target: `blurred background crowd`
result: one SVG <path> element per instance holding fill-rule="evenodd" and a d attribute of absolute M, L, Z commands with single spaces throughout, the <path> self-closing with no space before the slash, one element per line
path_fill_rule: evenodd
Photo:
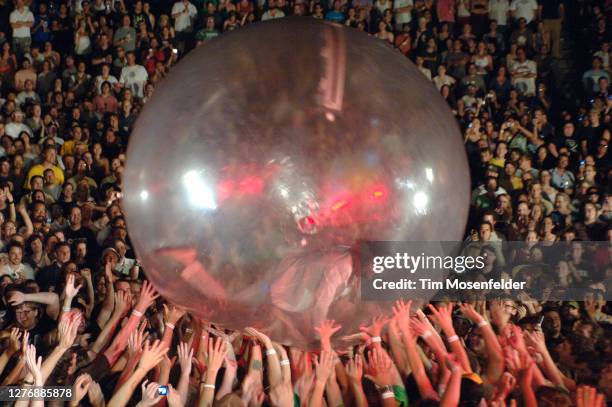
<path fill-rule="evenodd" d="M 610 243 L 594 253 L 579 242 L 612 240 L 612 213 L 610 48 L 612 20 L 612 0 L 320 0 L 149 0 L 0 0 L 0 289 L 3 293 L 0 308 L 0 384 L 28 387 L 47 385 L 73 386 L 75 397 L 70 405 L 209 406 L 406 406 L 410 405 L 477 406 L 602 406 L 612 398 L 612 345 L 606 291 L 612 288 Z M 172 66 L 193 48 L 204 47 L 213 38 L 255 22 L 302 15 L 341 24 L 371 36 L 411 59 L 448 103 L 461 128 L 470 167 L 473 192 L 466 239 L 479 242 L 493 255 L 486 272 L 502 273 L 503 267 L 538 255 L 538 249 L 557 241 L 575 242 L 556 266 L 563 286 L 592 283 L 592 293 L 579 301 L 556 302 L 531 298 L 432 304 L 417 312 L 402 302 L 351 337 L 330 339 L 338 328 L 331 320 L 318 327 L 322 347 L 314 353 L 283 347 L 254 329 L 234 333 L 204 322 L 164 302 L 146 281 L 132 249 L 122 211 L 121 192 L 126 147 L 138 114 Z M 503 241 L 527 242 L 524 251 L 505 252 Z M 43 406 L 43 401 L 20 401 L 17 405 Z"/>

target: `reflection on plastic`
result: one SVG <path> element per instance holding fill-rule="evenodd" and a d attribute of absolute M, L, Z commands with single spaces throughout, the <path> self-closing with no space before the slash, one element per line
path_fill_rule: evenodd
<path fill-rule="evenodd" d="M 307 348 L 317 341 L 312 327 L 329 317 L 342 324 L 344 333 L 353 332 L 385 305 L 359 302 L 359 274 L 354 272 L 359 240 L 456 240 L 463 234 L 469 199 L 469 178 L 466 158 L 454 117 L 436 90 L 409 61 L 384 43 L 356 31 L 308 19 L 284 19 L 250 26 L 215 39 L 186 56 L 157 89 L 140 116 L 130 142 L 124 179 L 127 220 L 134 246 L 148 276 L 164 297 L 207 320 L 232 329 L 255 325 L 280 342 Z"/>

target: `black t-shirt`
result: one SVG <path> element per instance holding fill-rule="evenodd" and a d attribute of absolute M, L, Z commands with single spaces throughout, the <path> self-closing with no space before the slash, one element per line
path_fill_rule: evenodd
<path fill-rule="evenodd" d="M 68 244 L 72 245 L 76 239 L 86 239 L 87 243 L 87 249 L 89 253 L 93 256 L 98 253 L 98 247 L 96 237 L 93 231 L 87 228 L 82 227 L 77 230 L 74 230 L 69 227 L 64 232 L 65 237 Z"/>
<path fill-rule="evenodd" d="M 51 319 L 46 313 L 44 307 L 40 307 L 40 312 L 42 312 L 42 316 L 40 317 L 39 321 L 33 329 L 29 330 L 30 344 L 36 345 L 35 346 L 40 349 L 42 354 L 47 354 L 46 349 L 44 349 L 44 336 L 46 335 L 57 327 L 57 322 Z"/>
<path fill-rule="evenodd" d="M 112 49 L 109 45 L 106 49 L 102 49 L 98 47 L 95 48 L 92 54 L 92 59 L 96 59 L 105 58 L 109 56 L 113 57 L 113 53 Z M 95 65 L 97 74 L 101 74 L 101 67 L 104 63 L 99 63 L 101 64 Z"/>
<path fill-rule="evenodd" d="M 540 4 L 542 8 L 541 15 L 542 19 L 559 19 L 560 17 L 559 7 L 560 3 L 559 0 L 540 0 Z"/>
<path fill-rule="evenodd" d="M 45 292 L 49 291 L 49 288 L 54 287 L 53 292 L 59 293 L 59 288 L 63 282 L 63 277 L 60 266 L 56 263 L 51 265 L 43 268 L 36 274 L 36 280 L 40 287 L 41 291 Z"/>

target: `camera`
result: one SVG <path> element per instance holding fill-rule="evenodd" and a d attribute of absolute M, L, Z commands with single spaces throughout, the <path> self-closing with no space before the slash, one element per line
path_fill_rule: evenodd
<path fill-rule="evenodd" d="M 159 386 L 158 389 L 158 394 L 166 396 L 168 393 L 168 386 Z"/>

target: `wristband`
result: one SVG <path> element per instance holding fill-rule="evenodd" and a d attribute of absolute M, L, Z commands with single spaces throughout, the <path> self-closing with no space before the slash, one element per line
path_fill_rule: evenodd
<path fill-rule="evenodd" d="M 382 399 L 386 399 L 393 398 L 395 397 L 394 393 L 390 391 L 387 391 L 381 394 Z"/>
<path fill-rule="evenodd" d="M 277 353 L 275 349 L 273 348 L 271 349 L 266 350 L 265 354 L 268 356 L 276 355 Z"/>
<path fill-rule="evenodd" d="M 215 389 L 215 385 L 213 384 L 211 384 L 203 383 L 204 388 Z"/>
<path fill-rule="evenodd" d="M 489 322 L 485 320 L 480 321 L 477 325 L 480 329 L 481 328 L 485 326 L 489 325 Z"/>
<path fill-rule="evenodd" d="M 10 205 L 14 205 L 14 201 L 9 201 L 8 204 Z"/>
<path fill-rule="evenodd" d="M 133 310 L 132 312 L 132 316 L 133 315 L 137 317 L 142 317 L 143 315 L 143 313 L 139 311 L 135 310 Z"/>
<path fill-rule="evenodd" d="M 372 343 L 380 343 L 382 340 L 380 336 L 374 336 L 376 337 L 372 337 L 371 340 Z"/>
<path fill-rule="evenodd" d="M 426 339 L 432 336 L 432 332 L 430 331 L 426 331 L 420 336 L 424 339 Z"/>
<path fill-rule="evenodd" d="M 191 333 L 194 331 L 190 328 L 186 328 L 185 331 L 187 333 Z"/>
<path fill-rule="evenodd" d="M 285 366 L 290 365 L 290 361 L 288 359 L 284 359 L 280 361 L 280 365 L 283 366 Z"/>
<path fill-rule="evenodd" d="M 62 307 L 62 311 L 67 313 L 71 311 L 71 307 Z"/>
<path fill-rule="evenodd" d="M 166 323 L 166 328 L 173 330 L 175 329 L 175 325 L 171 323 Z"/>
<path fill-rule="evenodd" d="M 455 342 L 459 340 L 459 337 L 456 335 L 455 335 L 448 337 L 447 340 L 449 344 Z"/>

